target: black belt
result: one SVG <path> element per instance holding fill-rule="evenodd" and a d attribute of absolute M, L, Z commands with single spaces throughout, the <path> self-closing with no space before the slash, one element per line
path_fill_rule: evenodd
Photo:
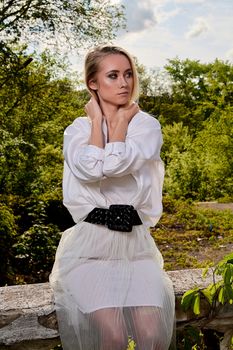
<path fill-rule="evenodd" d="M 109 209 L 99 208 L 94 208 L 87 216 L 84 221 L 89 223 L 103 225 L 107 226 L 111 230 L 126 232 L 131 232 L 134 225 L 141 225 L 142 222 L 137 212 L 132 205 L 121 205 L 110 205 Z"/>

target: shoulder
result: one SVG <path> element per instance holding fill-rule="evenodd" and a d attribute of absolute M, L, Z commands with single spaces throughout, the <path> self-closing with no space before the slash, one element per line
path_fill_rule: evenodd
<path fill-rule="evenodd" d="M 65 135 L 71 134 L 75 132 L 89 130 L 90 128 L 90 119 L 87 117 L 78 117 L 68 126 L 66 128 L 64 132 Z"/>
<path fill-rule="evenodd" d="M 132 127 L 145 127 L 145 128 L 149 127 L 154 129 L 160 129 L 161 127 L 161 126 L 158 120 L 153 116 L 145 112 L 140 110 L 134 117 L 131 122 L 130 125 L 132 122 Z"/>

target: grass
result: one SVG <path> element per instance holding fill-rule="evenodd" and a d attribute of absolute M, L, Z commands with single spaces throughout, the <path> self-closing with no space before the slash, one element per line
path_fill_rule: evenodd
<path fill-rule="evenodd" d="M 215 264 L 227 254 L 233 251 L 233 213 L 231 209 L 221 210 L 211 209 L 196 205 L 187 201 L 175 201 L 165 196 L 164 201 L 164 212 L 158 224 L 153 228 L 151 228 L 151 233 L 164 258 L 165 270 L 174 270 L 190 268 L 197 268 L 204 267 Z"/>

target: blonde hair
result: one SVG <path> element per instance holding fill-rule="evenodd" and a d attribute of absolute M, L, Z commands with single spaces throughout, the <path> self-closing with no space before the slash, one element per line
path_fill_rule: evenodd
<path fill-rule="evenodd" d="M 102 59 L 111 54 L 120 54 L 125 56 L 129 60 L 131 67 L 133 75 L 133 88 L 130 100 L 132 102 L 138 99 L 139 93 L 139 85 L 138 76 L 134 60 L 131 56 L 127 51 L 120 47 L 108 45 L 103 45 L 101 46 L 97 46 L 88 52 L 85 59 L 85 82 L 86 86 L 90 93 L 98 99 L 96 91 L 90 88 L 89 85 L 90 80 L 95 78 L 95 76 L 98 71 L 100 62 L 102 61 Z"/>

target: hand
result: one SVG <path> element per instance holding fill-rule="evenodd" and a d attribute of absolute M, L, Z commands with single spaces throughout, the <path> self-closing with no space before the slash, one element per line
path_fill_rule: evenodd
<path fill-rule="evenodd" d="M 116 119 L 117 119 L 117 123 L 112 133 L 109 133 L 109 141 L 112 142 L 116 142 L 116 141 L 120 142 L 124 142 L 126 137 L 128 126 L 128 125 L 132 119 L 135 115 L 135 114 L 139 112 L 139 107 L 137 103 L 132 103 L 132 104 L 126 107 L 122 107 L 118 109 Z"/>
<path fill-rule="evenodd" d="M 121 107 L 119 108 L 117 113 L 118 115 L 117 119 L 127 121 L 128 125 L 132 119 L 139 111 L 139 107 L 137 103 L 133 102 L 132 104 L 126 107 Z"/>
<path fill-rule="evenodd" d="M 103 116 L 102 110 L 101 109 L 98 103 L 94 97 L 93 96 L 85 106 L 85 110 L 87 114 L 90 118 L 93 123 L 94 119 L 95 121 L 99 121 L 102 122 Z"/>

